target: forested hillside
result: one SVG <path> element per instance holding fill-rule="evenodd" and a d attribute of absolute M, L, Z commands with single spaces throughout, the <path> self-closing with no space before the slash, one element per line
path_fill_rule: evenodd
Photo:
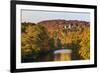
<path fill-rule="evenodd" d="M 72 51 L 72 60 L 83 60 L 90 59 L 90 23 L 85 21 L 71 20 L 63 20 L 57 19 L 59 20 L 47 20 L 36 23 L 32 23 L 28 22 L 21 23 L 21 50 L 22 62 L 28 62 L 49 61 L 53 61 L 52 57 L 53 55 L 52 51 L 59 49 L 71 49 Z"/>

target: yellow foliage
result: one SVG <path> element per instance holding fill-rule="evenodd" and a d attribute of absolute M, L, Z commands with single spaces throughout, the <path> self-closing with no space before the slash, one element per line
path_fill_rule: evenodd
<path fill-rule="evenodd" d="M 80 44 L 81 47 L 79 51 L 80 56 L 84 59 L 90 59 L 90 29 L 89 28 L 85 28 L 82 34 L 81 33 L 82 38 Z"/>

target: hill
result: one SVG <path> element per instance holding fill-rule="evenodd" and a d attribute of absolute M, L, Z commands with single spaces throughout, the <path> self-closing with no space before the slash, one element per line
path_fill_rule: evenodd
<path fill-rule="evenodd" d="M 78 27 L 82 28 L 83 27 L 89 27 L 90 25 L 90 23 L 85 21 L 71 20 L 63 20 L 57 19 L 59 20 L 47 20 L 39 22 L 38 24 L 42 24 L 43 25 L 48 29 L 53 29 L 51 30 L 55 29 L 53 30 L 60 29 L 61 29 L 65 27 L 66 25 L 66 27 L 70 27 L 70 29 L 77 28 Z"/>

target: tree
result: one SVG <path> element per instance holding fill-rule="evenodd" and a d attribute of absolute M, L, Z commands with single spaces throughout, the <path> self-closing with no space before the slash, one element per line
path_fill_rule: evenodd
<path fill-rule="evenodd" d="M 27 22 L 29 23 L 23 22 L 25 23 L 21 23 L 21 32 L 26 32 L 24 31 L 28 28 L 26 27 L 30 25 L 32 26 L 36 24 L 34 23 Z"/>
<path fill-rule="evenodd" d="M 81 42 L 80 43 L 81 48 L 80 48 L 79 52 L 80 56 L 84 59 L 90 59 L 90 30 L 87 26 L 87 28 L 84 28 L 84 30 L 81 36 L 82 38 Z"/>
<path fill-rule="evenodd" d="M 21 37 L 21 42 L 22 46 L 21 44 L 22 53 L 22 57 L 27 57 L 27 55 L 29 55 L 34 54 L 36 58 L 38 56 L 37 52 L 38 53 L 42 50 L 44 50 L 49 49 L 47 47 L 49 36 L 48 38 L 48 34 L 46 28 L 41 25 L 35 24 L 37 25 L 28 25 L 28 23 L 24 32 L 22 32 Z"/>

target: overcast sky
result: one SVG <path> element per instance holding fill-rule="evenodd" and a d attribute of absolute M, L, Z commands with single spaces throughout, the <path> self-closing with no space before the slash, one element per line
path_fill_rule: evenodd
<path fill-rule="evenodd" d="M 49 20 L 58 19 L 71 20 L 77 20 L 88 21 L 89 23 L 90 19 L 90 14 L 89 13 L 85 13 L 79 12 L 81 13 L 69 12 L 61 12 L 47 11 L 38 11 L 34 10 L 36 11 L 32 10 L 22 10 L 21 13 L 21 22 L 32 22 L 37 23 L 44 20 Z"/>

